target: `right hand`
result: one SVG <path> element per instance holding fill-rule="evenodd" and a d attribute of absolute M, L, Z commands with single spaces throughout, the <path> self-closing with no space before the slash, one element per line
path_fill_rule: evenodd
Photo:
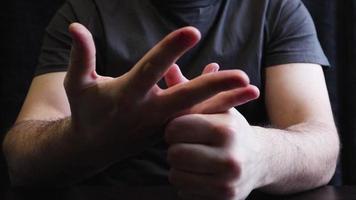
<path fill-rule="evenodd" d="M 214 73 L 206 73 L 190 81 L 186 81 L 180 84 L 172 84 L 169 88 L 164 90 L 158 87 L 156 83 L 162 78 L 170 67 L 174 65 L 177 59 L 196 44 L 200 38 L 199 31 L 191 27 L 186 27 L 173 32 L 167 36 L 153 48 L 127 73 L 117 78 L 100 76 L 95 72 L 96 62 L 94 41 L 89 31 L 82 25 L 74 23 L 69 28 L 73 41 L 70 63 L 65 79 L 64 84 L 70 105 L 72 118 L 71 127 L 84 143 L 113 151 L 117 154 L 124 156 L 135 153 L 155 142 L 152 138 L 157 136 L 157 132 L 162 129 L 167 122 L 174 117 L 189 112 L 193 112 L 192 107 L 208 108 L 211 103 L 209 99 L 222 92 L 250 86 L 247 75 L 239 70 L 222 71 Z M 229 101 L 226 106 L 237 103 Z M 200 110 L 196 108 L 194 112 Z"/>

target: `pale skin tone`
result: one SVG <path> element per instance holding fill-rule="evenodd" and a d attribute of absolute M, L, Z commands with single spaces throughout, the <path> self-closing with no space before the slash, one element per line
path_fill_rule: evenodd
<path fill-rule="evenodd" d="M 247 75 L 240 70 L 218 71 L 218 64 L 211 64 L 205 67 L 202 75 L 192 80 L 185 79 L 175 61 L 199 41 L 200 35 L 196 29 L 188 27 L 175 31 L 165 38 L 142 58 L 129 72 L 120 77 L 103 77 L 95 73 L 95 47 L 90 34 L 82 25 L 74 24 L 70 28 L 74 43 L 68 73 L 52 73 L 35 78 L 23 107 L 15 125 L 8 133 L 4 142 L 4 151 L 9 165 L 11 181 L 15 185 L 43 184 L 48 183 L 64 185 L 85 179 L 126 157 L 140 152 L 155 142 L 158 130 L 165 129 L 164 137 L 170 145 L 167 159 L 171 166 L 169 179 L 172 184 L 177 187 L 183 199 L 218 199 L 237 200 L 246 198 L 254 188 L 273 193 L 292 193 L 321 186 L 329 181 L 335 169 L 339 148 L 339 142 L 331 111 L 322 70 L 320 66 L 311 64 L 290 64 L 266 68 L 265 100 L 268 112 L 273 128 L 251 126 L 234 107 L 257 98 L 259 93 L 257 88 L 249 84 Z M 164 77 L 169 87 L 163 90 L 155 84 Z"/>

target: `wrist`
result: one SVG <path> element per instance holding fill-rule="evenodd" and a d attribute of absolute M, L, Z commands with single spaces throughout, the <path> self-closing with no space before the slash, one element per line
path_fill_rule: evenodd
<path fill-rule="evenodd" d="M 99 138 L 96 136 L 102 136 L 103 134 L 96 133 L 86 128 L 81 125 L 80 126 L 74 121 L 72 117 L 67 117 L 67 137 L 71 146 L 75 147 L 73 154 L 78 155 L 76 159 L 80 160 L 80 162 L 84 163 L 88 163 L 92 165 L 104 166 L 105 165 L 112 162 L 114 160 L 116 160 L 117 154 L 115 150 L 113 149 L 113 145 L 108 145 L 103 139 L 104 137 Z"/>
<path fill-rule="evenodd" d="M 110 163 L 122 160 L 126 158 L 139 153 L 143 151 L 148 145 L 144 140 L 137 142 L 130 141 L 131 137 L 123 137 L 128 134 L 118 128 L 116 131 L 112 131 L 109 135 L 110 128 L 101 127 L 87 126 L 83 125 L 83 123 L 78 124 L 78 120 L 68 117 L 68 133 L 71 140 L 78 148 L 82 154 L 89 155 L 93 159 L 97 159 L 99 162 Z"/>

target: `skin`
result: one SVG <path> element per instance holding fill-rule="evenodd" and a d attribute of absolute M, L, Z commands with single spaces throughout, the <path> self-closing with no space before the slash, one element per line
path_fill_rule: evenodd
<path fill-rule="evenodd" d="M 69 29 L 74 41 L 68 73 L 53 73 L 35 78 L 15 125 L 7 135 L 4 141 L 4 150 L 8 162 L 11 180 L 14 185 L 27 185 L 31 184 L 40 185 L 53 183 L 64 185 L 82 180 L 105 169 L 114 163 L 127 157 L 141 152 L 155 143 L 162 135 L 157 135 L 171 119 L 184 114 L 201 113 L 207 113 L 221 109 L 225 110 L 240 103 L 239 97 L 232 101 L 225 101 L 231 97 L 247 96 L 251 100 L 258 97 L 258 89 L 250 84 L 247 75 L 239 70 L 211 73 L 207 73 L 213 64 L 207 66 L 203 75 L 183 84 L 178 84 L 165 90 L 160 89 L 156 84 L 181 55 L 192 47 L 200 40 L 200 34 L 195 28 L 187 27 L 176 31 L 168 35 L 150 51 L 128 72 L 122 76 L 116 78 L 99 76 L 95 71 L 95 48 L 92 36 L 86 28 L 79 24 L 72 24 Z M 214 102 L 227 102 L 218 105 Z M 238 88 L 243 90 L 234 91 Z M 246 101 L 245 97 L 241 100 Z"/>
<path fill-rule="evenodd" d="M 4 150 L 9 166 L 11 180 L 14 185 L 47 184 L 67 184 L 74 183 L 99 172 L 119 160 L 142 151 L 154 143 L 158 130 L 165 130 L 164 136 L 169 146 L 167 159 L 171 166 L 169 178 L 172 185 L 178 188 L 183 199 L 245 199 L 254 188 L 273 193 L 291 193 L 313 188 L 326 184 L 334 173 L 339 150 L 339 142 L 333 119 L 323 74 L 320 66 L 311 64 L 290 64 L 266 68 L 265 100 L 268 112 L 273 128 L 251 126 L 246 120 L 234 107 L 245 103 L 258 97 L 259 93 L 257 88 L 249 84 L 247 75 L 240 70 L 218 71 L 218 65 L 213 63 L 205 67 L 202 75 L 192 80 L 187 80 L 181 73 L 178 66 L 174 64 L 179 57 L 198 42 L 200 36 L 198 31 L 191 27 L 180 29 L 170 34 L 143 57 L 127 74 L 116 78 L 99 76 L 95 72 L 95 48 L 90 33 L 79 24 L 72 24 L 69 29 L 74 41 L 68 73 L 53 73 L 36 77 L 33 82 L 25 103 L 15 125 L 7 134 L 4 143 Z M 162 90 L 155 83 L 164 76 L 169 89 Z"/>
<path fill-rule="evenodd" d="M 171 165 L 170 182 L 178 188 L 183 199 L 245 199 L 253 189 L 259 189 L 269 193 L 282 194 L 294 193 L 321 186 L 328 183 L 334 173 L 339 147 L 339 142 L 330 107 L 322 70 L 320 66 L 311 64 L 290 64 L 267 68 L 266 74 L 266 103 L 270 119 L 275 128 L 267 128 L 251 126 L 239 112 L 233 108 L 225 112 L 206 115 L 196 114 L 190 114 L 179 117 L 171 121 L 166 128 L 166 141 L 171 144 L 168 153 L 168 160 Z M 186 81 L 179 72 L 175 74 L 182 82 Z"/>
<path fill-rule="evenodd" d="M 181 189 L 181 196 L 185 199 L 244 199 L 254 189 L 258 188 L 267 192 L 280 194 L 297 192 L 327 184 L 334 172 L 339 149 L 339 141 L 334 123 L 326 89 L 323 73 L 319 65 L 296 63 L 270 67 L 266 71 L 266 103 L 269 116 L 274 128 L 253 127 L 248 124 L 242 115 L 234 109 L 214 115 L 188 115 L 175 119 L 166 127 L 166 141 L 171 144 L 169 151 L 168 160 L 172 167 L 170 174 L 171 183 Z M 180 72 L 178 68 L 171 68 L 170 72 L 173 80 L 172 85 L 188 81 Z M 315 151 L 315 146 L 320 146 L 321 150 Z M 259 177 L 257 172 L 262 172 Z M 326 167 L 320 167 L 323 163 Z M 208 166 L 214 166 L 211 170 Z M 220 143 L 215 141 L 225 141 Z M 238 148 L 242 146 L 246 148 Z M 220 165 L 220 169 L 216 166 Z"/>

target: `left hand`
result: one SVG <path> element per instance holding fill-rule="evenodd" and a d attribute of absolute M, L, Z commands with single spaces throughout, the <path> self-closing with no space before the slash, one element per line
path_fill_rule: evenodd
<path fill-rule="evenodd" d="M 263 176 L 263 154 L 259 140 L 256 133 L 246 120 L 236 109 L 232 108 L 226 112 L 219 114 L 196 114 L 186 115 L 176 118 L 167 125 L 165 136 L 167 141 L 170 145 L 168 152 L 168 161 L 171 166 L 169 177 L 171 183 L 179 189 L 181 197 L 185 199 L 209 199 L 238 200 L 245 199 L 253 189 L 259 187 Z"/>

